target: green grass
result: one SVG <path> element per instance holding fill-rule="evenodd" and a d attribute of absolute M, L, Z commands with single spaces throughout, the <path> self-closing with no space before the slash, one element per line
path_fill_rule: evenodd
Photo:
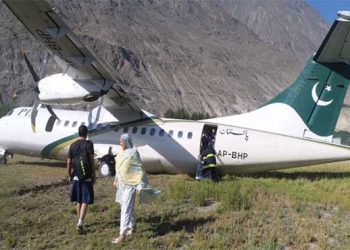
<path fill-rule="evenodd" d="M 350 244 L 350 171 L 349 162 L 242 176 L 226 176 L 219 182 L 198 182 L 187 176 L 181 175 L 162 175 L 150 176 L 151 184 L 162 191 L 161 197 L 151 204 L 136 204 L 137 233 L 121 244 L 120 249 L 253 249 L 347 249 Z M 115 194 L 111 178 L 99 179 L 95 187 L 95 204 L 91 205 L 86 220 L 87 235 L 79 235 L 75 230 L 75 205 L 69 202 L 69 185 L 66 179 L 65 163 L 17 156 L 6 165 L 0 167 L 0 249 L 108 249 L 112 247 L 110 240 L 118 234 L 120 207 L 114 202 Z"/>

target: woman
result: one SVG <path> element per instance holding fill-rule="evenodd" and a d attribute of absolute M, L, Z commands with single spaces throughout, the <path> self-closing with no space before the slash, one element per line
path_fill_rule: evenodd
<path fill-rule="evenodd" d="M 124 239 L 126 235 L 132 235 L 135 229 L 135 224 L 134 207 L 136 190 L 141 190 L 146 184 L 146 176 L 143 171 L 139 153 L 133 145 L 131 137 L 127 134 L 122 134 L 120 138 L 120 147 L 116 157 L 116 176 L 112 186 L 117 187 L 116 200 L 121 205 L 120 228 L 119 237 L 114 238 L 111 242 L 115 244 L 119 243 Z"/>

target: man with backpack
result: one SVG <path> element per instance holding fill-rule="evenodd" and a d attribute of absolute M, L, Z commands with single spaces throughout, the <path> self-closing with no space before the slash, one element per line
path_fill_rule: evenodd
<path fill-rule="evenodd" d="M 81 234 L 83 232 L 83 228 L 84 220 L 87 210 L 89 204 L 93 204 L 94 200 L 94 195 L 93 184 L 95 183 L 96 177 L 94 167 L 94 149 L 93 144 L 90 140 L 86 140 L 88 131 L 87 127 L 84 124 L 79 127 L 78 133 L 79 139 L 70 145 L 67 162 L 67 167 L 69 179 L 70 183 L 72 183 L 71 188 L 71 202 L 76 202 L 76 209 L 78 220 L 76 228 Z"/>

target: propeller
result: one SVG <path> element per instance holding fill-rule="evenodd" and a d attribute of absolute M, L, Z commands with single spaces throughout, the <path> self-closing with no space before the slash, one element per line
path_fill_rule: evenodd
<path fill-rule="evenodd" d="M 99 98 L 98 105 L 98 109 L 97 107 L 95 117 L 92 116 L 92 114 L 93 110 L 94 110 L 96 109 L 94 109 L 89 112 L 88 120 L 89 124 L 89 126 L 90 126 L 94 127 L 98 122 L 100 118 L 102 106 L 104 97 L 102 96 L 103 97 Z M 92 119 L 94 118 L 94 120 Z"/>
<path fill-rule="evenodd" d="M 25 52 L 23 51 L 22 51 L 24 58 L 26 64 L 31 74 L 36 85 L 33 91 L 37 93 L 39 95 L 40 91 L 38 87 L 38 83 L 41 79 L 44 74 L 46 74 L 47 66 L 48 53 L 46 53 L 43 59 L 43 65 L 41 69 L 40 76 L 40 77 L 37 75 Z M 40 104 L 40 102 L 38 96 L 34 102 L 34 104 L 31 113 L 31 121 L 32 131 L 35 132 L 36 130 L 36 117 L 38 113 L 38 108 Z M 54 112 L 50 105 L 45 105 L 45 106 L 52 117 L 58 120 L 60 120 L 56 114 Z"/>

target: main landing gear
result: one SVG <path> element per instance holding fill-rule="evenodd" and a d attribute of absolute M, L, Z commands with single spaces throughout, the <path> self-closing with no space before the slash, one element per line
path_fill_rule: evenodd
<path fill-rule="evenodd" d="M 99 166 L 98 170 L 99 176 L 105 178 L 103 177 L 114 176 L 115 174 L 115 156 L 110 154 L 108 154 L 100 158 L 98 158 L 98 166 Z"/>

